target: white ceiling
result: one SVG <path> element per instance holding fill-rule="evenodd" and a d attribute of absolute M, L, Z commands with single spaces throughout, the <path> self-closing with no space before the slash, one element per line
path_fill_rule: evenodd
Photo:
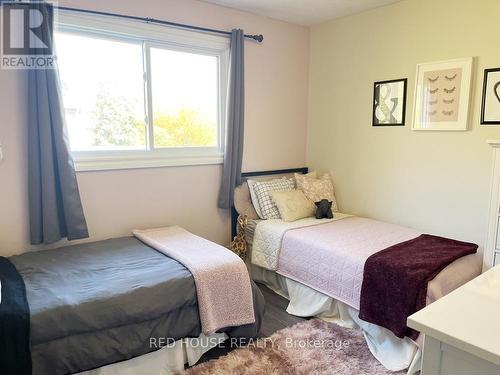
<path fill-rule="evenodd" d="M 370 9 L 401 1 L 402 0 L 200 0 L 202 1 L 212 3 L 245 11 L 297 24 L 309 26 L 340 17 L 361 12 Z"/>

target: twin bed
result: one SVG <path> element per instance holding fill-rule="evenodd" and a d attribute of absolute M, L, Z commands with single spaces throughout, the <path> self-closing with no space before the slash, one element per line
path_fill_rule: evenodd
<path fill-rule="evenodd" d="M 29 335 L 32 371 L 27 366 L 29 353 L 23 357 L 11 358 L 19 368 L 11 372 L 3 366 L 2 373 L 45 375 L 67 374 L 84 372 L 88 375 L 167 374 L 184 369 L 184 363 L 195 364 L 204 352 L 215 346 L 228 337 L 247 339 L 256 337 L 259 331 L 264 309 L 264 299 L 256 285 L 251 283 L 255 323 L 225 327 L 212 334 L 204 335 L 200 312 L 199 300 L 193 273 L 184 265 L 134 237 L 125 237 L 12 256 L 10 260 L 24 280 L 29 311 Z M 19 333 L 14 332 L 8 344 L 26 345 Z M 8 293 L 2 288 L 2 305 L 8 303 Z M 6 318 L 10 312 L 0 309 L 1 320 Z M 9 284 L 0 270 L 3 288 Z M 7 342 L 5 325 L 0 335 Z"/>
<path fill-rule="evenodd" d="M 419 369 L 419 349 L 423 339 L 404 330 L 400 332 L 385 324 L 385 318 L 403 316 L 406 329 L 404 296 L 391 300 L 395 291 L 383 285 L 384 279 L 399 278 L 408 290 L 423 264 L 436 271 L 424 286 L 423 305 L 432 302 L 478 275 L 481 270 L 481 261 L 475 253 L 477 246 L 445 239 L 426 237 L 411 229 L 335 212 L 334 219 L 305 218 L 289 223 L 279 219 L 249 220 L 245 231 L 248 248 L 245 275 L 231 278 L 243 262 L 229 251 L 177 229 L 144 237 L 143 231 L 135 236 L 70 246 L 0 259 L 0 270 L 2 298 L 0 305 L 0 340 L 6 345 L 16 343 L 0 354 L 0 363 L 19 367 L 15 374 L 53 375 L 75 373 L 90 375 L 167 374 L 184 369 L 184 363 L 195 364 L 203 353 L 230 336 L 247 339 L 257 337 L 264 312 L 264 298 L 252 280 L 264 284 L 290 300 L 287 312 L 300 316 L 318 316 L 345 326 L 361 329 L 374 356 L 391 371 L 407 369 L 410 374 Z M 240 300 L 228 314 L 253 315 L 249 324 L 217 324 L 224 312 L 215 308 L 229 304 L 216 304 L 217 298 L 231 299 L 230 293 L 240 294 L 234 286 L 240 278 L 247 281 L 250 301 Z M 234 224 L 238 213 L 245 215 L 251 204 L 248 187 L 244 181 L 235 193 Z M 302 169 L 246 174 L 242 178 L 252 177 L 271 178 L 296 172 L 307 173 L 306 167 Z M 452 257 L 432 256 L 446 253 L 450 248 Z M 199 267 L 210 264 L 201 274 L 193 264 Z M 27 309 L 19 302 L 24 292 Z M 213 321 L 217 322 L 208 329 L 203 327 Z M 391 263 L 395 253 L 399 263 Z M 381 318 L 380 324 L 369 322 Z M 202 290 L 204 282 L 211 286 Z M 219 256 L 207 257 L 208 252 Z M 377 279 L 377 272 L 385 274 Z M 224 275 L 229 277 L 224 285 Z"/>
<path fill-rule="evenodd" d="M 355 327 L 362 330 L 372 353 L 384 366 L 393 371 L 408 369 L 408 373 L 415 373 L 420 367 L 420 350 L 423 338 L 415 332 L 407 331 L 406 318 L 413 312 L 434 301 L 479 275 L 481 271 L 481 259 L 476 253 L 477 245 L 422 234 L 412 229 L 336 212 L 332 220 L 309 218 L 288 222 L 278 219 L 262 220 L 254 217 L 249 219 L 245 232 L 247 247 L 246 262 L 253 280 L 267 286 L 290 300 L 287 310 L 290 314 L 306 317 L 315 316 L 349 327 Z M 235 214 L 246 214 L 253 203 L 245 183 L 246 178 L 266 180 L 291 176 L 295 173 L 307 173 L 306 169 L 254 173 L 244 177 L 235 194 Z M 413 294 L 415 300 L 421 300 L 419 307 L 404 300 L 407 294 Z M 425 285 L 422 289 L 423 296 L 418 296 L 419 285 Z M 428 277 L 428 283 L 421 282 Z"/>

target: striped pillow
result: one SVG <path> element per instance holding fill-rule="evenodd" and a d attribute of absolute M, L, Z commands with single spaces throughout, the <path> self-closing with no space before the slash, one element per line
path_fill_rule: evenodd
<path fill-rule="evenodd" d="M 276 191 L 289 191 L 294 189 L 295 185 L 293 180 L 285 177 L 284 178 L 267 181 L 260 182 L 256 180 L 253 186 L 254 192 L 257 198 L 261 215 L 263 219 L 280 219 L 279 211 L 276 205 L 270 195 L 271 192 Z"/>

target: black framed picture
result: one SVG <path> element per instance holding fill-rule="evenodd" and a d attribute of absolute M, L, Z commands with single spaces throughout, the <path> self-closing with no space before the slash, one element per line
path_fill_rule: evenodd
<path fill-rule="evenodd" d="M 400 79 L 376 82 L 374 84 L 373 108 L 372 125 L 375 126 L 405 126 L 407 91 L 407 78 L 404 79 Z"/>
<path fill-rule="evenodd" d="M 486 125 L 500 125 L 500 68 L 495 68 L 493 69 L 486 69 L 484 73 L 482 104 L 481 115 L 481 124 Z"/>

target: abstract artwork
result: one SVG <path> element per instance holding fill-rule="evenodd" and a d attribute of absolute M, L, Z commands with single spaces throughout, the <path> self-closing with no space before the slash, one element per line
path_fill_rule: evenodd
<path fill-rule="evenodd" d="M 471 78 L 472 62 L 472 58 L 467 58 L 433 63 L 419 64 L 417 67 L 417 76 L 413 125 L 413 130 L 466 130 L 468 121 L 469 101 Z"/>
<path fill-rule="evenodd" d="M 374 90 L 372 124 L 374 126 L 404 126 L 405 124 L 406 101 L 407 87 L 407 79 L 399 79 L 395 80 L 374 82 Z"/>
<path fill-rule="evenodd" d="M 484 75 L 482 104 L 481 117 L 481 124 L 490 125 L 488 124 L 500 125 L 500 68 L 493 69 L 486 69 Z"/>

